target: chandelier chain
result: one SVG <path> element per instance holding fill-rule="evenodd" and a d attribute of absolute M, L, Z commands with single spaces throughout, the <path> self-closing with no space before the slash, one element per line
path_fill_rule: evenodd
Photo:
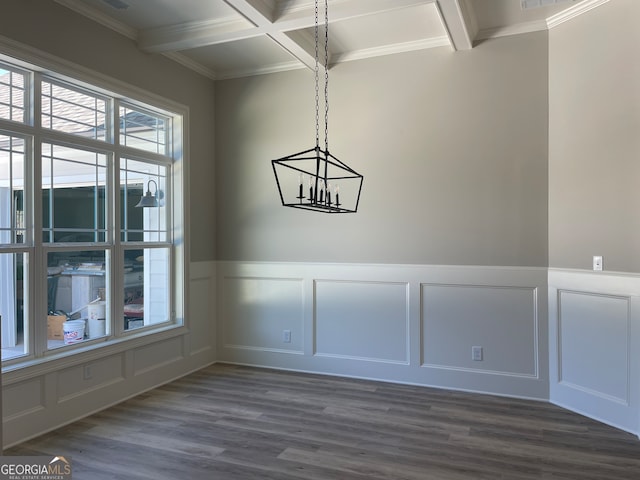
<path fill-rule="evenodd" d="M 325 149 L 328 153 L 329 150 L 328 141 L 328 126 L 329 104 L 328 96 L 329 92 L 329 76 L 328 72 L 329 68 L 329 51 L 328 47 L 329 35 L 328 0 L 325 0 L 325 43 L 324 47 L 325 61 L 324 65 L 325 67 L 325 83 L 324 87 L 325 107 Z"/>
<path fill-rule="evenodd" d="M 319 17 L 318 0 L 315 0 L 315 27 L 314 31 L 315 39 L 315 71 L 314 69 L 315 77 L 315 116 L 316 138 L 316 148 L 319 149 L 319 79 L 319 36 L 318 29 Z"/>

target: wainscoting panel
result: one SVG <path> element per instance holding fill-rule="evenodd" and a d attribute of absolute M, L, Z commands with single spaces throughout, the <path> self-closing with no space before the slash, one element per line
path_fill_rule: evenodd
<path fill-rule="evenodd" d="M 619 275 L 596 272 L 550 270 L 549 275 L 549 292 L 550 344 L 552 349 L 550 379 L 550 399 L 554 403 L 625 430 L 635 433 L 640 432 L 640 320 L 640 279 L 630 275 Z"/>
<path fill-rule="evenodd" d="M 424 357 L 424 366 L 537 377 L 538 373 L 538 337 L 536 288 L 501 287 L 478 285 L 442 285 L 424 284 L 422 288 L 422 309 Z M 481 359 L 473 361 L 472 347 L 481 347 Z"/>
<path fill-rule="evenodd" d="M 212 264 L 206 263 L 201 264 L 194 264 L 191 268 L 191 275 L 189 299 L 189 309 L 190 349 L 190 355 L 206 355 L 215 356 L 215 337 L 216 333 L 215 322 L 215 273 Z M 208 319 L 208 321 L 196 321 L 193 319 Z"/>
<path fill-rule="evenodd" d="M 232 348 L 301 353 L 303 342 L 303 284 L 300 278 L 240 277 L 225 277 L 222 283 L 224 304 L 224 317 L 234 320 L 224 323 L 222 336 L 225 347 Z"/>
<path fill-rule="evenodd" d="M 409 321 L 408 284 L 399 283 L 317 280 L 315 284 L 315 354 L 319 355 L 409 364 Z"/>
<path fill-rule="evenodd" d="M 3 419 L 10 421 L 14 421 L 18 419 L 22 416 L 27 416 L 31 413 L 45 409 L 45 398 L 44 377 L 38 377 L 10 385 L 3 386 Z M 4 436 L 6 437 L 7 432 L 5 428 Z"/>
<path fill-rule="evenodd" d="M 215 334 L 217 330 L 215 314 L 215 263 L 201 262 L 192 266 L 187 296 L 189 303 L 185 327 L 158 332 L 145 337 L 134 338 L 104 346 L 90 346 L 71 356 L 63 356 L 21 368 L 7 369 L 3 372 L 3 439 L 5 448 L 54 429 L 208 365 L 215 361 Z"/>
<path fill-rule="evenodd" d="M 133 365 L 134 375 L 137 376 L 159 368 L 163 368 L 169 364 L 178 362 L 184 358 L 182 337 L 175 337 L 166 340 L 141 347 L 133 350 Z"/>
<path fill-rule="evenodd" d="M 558 290 L 559 378 L 560 383 L 628 406 L 629 401 L 630 345 L 630 298 L 582 292 Z"/>
<path fill-rule="evenodd" d="M 546 269 L 505 267 L 235 262 L 221 262 L 217 264 L 218 304 L 218 360 L 225 362 L 381 380 L 539 399 L 548 399 L 547 298 Z M 471 346 L 482 346 L 484 355 L 481 361 L 471 361 Z M 291 344 L 283 342 L 282 329 L 291 330 Z"/>
<path fill-rule="evenodd" d="M 83 365 L 76 365 L 65 369 L 59 372 L 57 376 L 57 401 L 61 403 L 82 395 L 90 391 L 106 387 L 118 382 L 124 381 L 124 356 L 121 354 L 98 359 L 93 362 Z"/>

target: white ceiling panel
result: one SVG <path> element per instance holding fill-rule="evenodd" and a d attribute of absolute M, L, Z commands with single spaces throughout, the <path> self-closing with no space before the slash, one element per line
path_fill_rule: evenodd
<path fill-rule="evenodd" d="M 330 37 L 331 52 L 342 54 L 349 52 L 382 47 L 392 44 L 401 44 L 423 40 L 427 38 L 446 37 L 447 33 L 441 20 L 434 2 L 433 3 L 411 7 L 339 21 L 330 24 L 329 39 Z M 311 35 L 314 29 L 309 29 Z M 399 24 L 403 28 L 398 28 Z"/>
<path fill-rule="evenodd" d="M 295 68 L 301 68 L 299 62 L 295 61 L 285 50 L 266 36 L 261 36 L 238 41 L 197 48 L 183 52 L 184 55 L 216 72 L 218 78 L 224 78 L 245 76 L 257 73 L 264 73 Z"/>
<path fill-rule="evenodd" d="M 162 54 L 213 79 L 252 75 L 297 68 L 314 68 L 314 40 L 315 4 L 313 0 L 54 0 L 58 3 L 137 41 L 138 47 L 149 54 Z M 484 39 L 549 29 L 610 0 L 527 0 L 524 10 L 522 0 L 329 0 L 330 64 L 447 45 L 454 50 L 471 50 L 476 42 Z M 324 1 L 319 1 L 319 20 L 321 31 L 324 18 Z"/>
<path fill-rule="evenodd" d="M 237 12 L 223 0 L 117 0 L 128 5 L 126 9 L 113 8 L 108 2 L 110 0 L 81 0 L 84 4 L 102 13 L 139 30 L 189 22 L 200 21 L 207 19 L 221 19 L 229 17 L 238 17 Z"/>

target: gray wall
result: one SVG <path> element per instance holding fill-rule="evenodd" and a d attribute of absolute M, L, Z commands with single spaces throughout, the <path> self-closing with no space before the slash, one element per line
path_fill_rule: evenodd
<path fill-rule="evenodd" d="M 216 82 L 216 135 L 218 244 L 215 258 L 222 260 L 351 262 L 380 263 L 547 266 L 548 35 L 542 32 L 483 42 L 467 53 L 442 48 L 340 64 L 330 72 L 330 151 L 365 176 L 360 208 L 356 215 L 326 215 L 281 207 L 269 161 L 315 146 L 313 73 L 307 70 Z"/>
<path fill-rule="evenodd" d="M 636 22 L 640 16 L 640 2 L 633 0 L 615 0 L 550 31 L 550 45 L 549 200 L 549 254 L 551 267 L 591 269 L 593 255 L 604 255 L 604 270 L 640 273 L 640 189 L 638 185 L 640 177 L 640 31 Z"/>
<path fill-rule="evenodd" d="M 0 34 L 7 37 L 138 87 L 190 107 L 190 137 L 191 161 L 189 165 L 189 185 L 191 205 L 201 205 L 190 212 L 191 250 L 191 260 L 196 261 L 214 260 L 215 239 L 212 184 L 214 183 L 214 145 L 212 132 L 214 128 L 214 88 L 211 80 L 201 76 L 160 55 L 150 55 L 140 52 L 133 41 L 49 0 L 2 0 L 0 19 Z"/>

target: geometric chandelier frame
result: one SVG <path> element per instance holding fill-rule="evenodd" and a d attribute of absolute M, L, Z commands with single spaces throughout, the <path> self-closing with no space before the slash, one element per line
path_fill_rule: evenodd
<path fill-rule="evenodd" d="M 363 176 L 325 150 L 316 147 L 308 150 L 272 161 L 273 168 L 277 185 L 283 206 L 328 213 L 355 213 L 358 207 L 363 180 Z M 289 192 L 286 196 L 283 192 L 283 187 L 285 192 Z"/>

